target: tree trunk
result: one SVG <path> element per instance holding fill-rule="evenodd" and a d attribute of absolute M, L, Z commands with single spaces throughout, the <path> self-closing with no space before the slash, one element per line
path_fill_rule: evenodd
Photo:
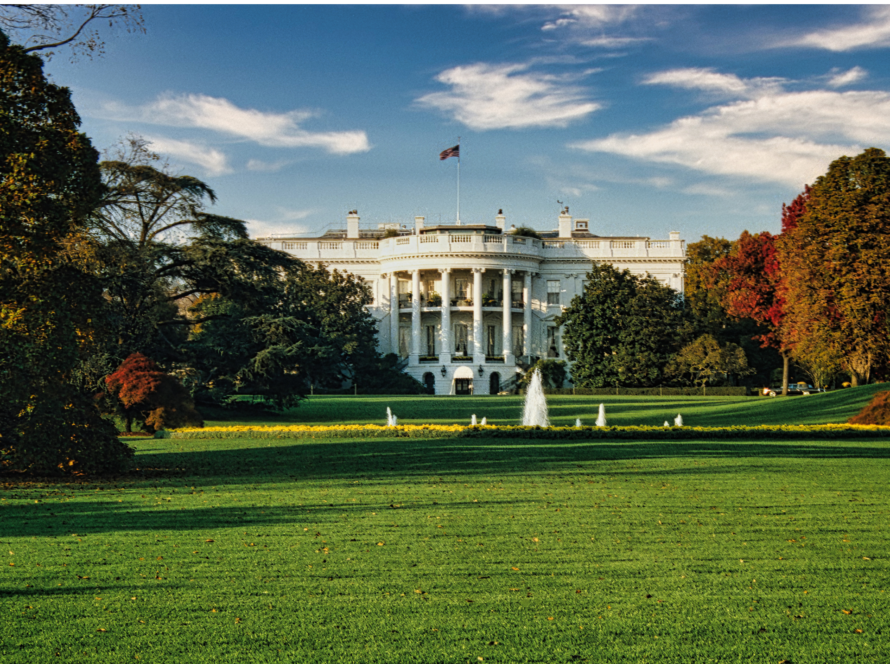
<path fill-rule="evenodd" d="M 131 415 L 127 415 L 125 419 L 125 429 L 126 433 L 131 433 L 132 431 L 132 423 L 133 419 Z"/>
<path fill-rule="evenodd" d="M 790 357 L 789 353 L 783 351 L 782 355 L 783 361 L 782 395 L 787 397 L 788 391 L 789 373 Z"/>

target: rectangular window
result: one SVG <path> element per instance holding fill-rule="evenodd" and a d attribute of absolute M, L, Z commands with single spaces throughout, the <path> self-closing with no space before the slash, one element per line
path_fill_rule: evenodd
<path fill-rule="evenodd" d="M 406 327 L 399 327 L 399 355 L 402 357 L 407 357 L 409 353 L 410 341 L 410 328 Z"/>
<path fill-rule="evenodd" d="M 425 334 L 426 342 L 426 355 L 431 356 L 436 355 L 435 345 L 436 333 L 436 327 L 432 325 L 425 326 L 426 330 L 426 336 Z"/>
<path fill-rule="evenodd" d="M 523 300 L 523 283 L 517 279 L 513 279 L 511 282 L 511 288 L 512 292 L 511 301 L 514 303 L 521 303 Z"/>
<path fill-rule="evenodd" d="M 556 305 L 560 304 L 560 281 L 556 280 L 547 280 L 547 305 Z"/>
<path fill-rule="evenodd" d="M 497 354 L 496 349 L 496 326 L 490 325 L 486 327 L 486 355 L 493 356 Z"/>
<path fill-rule="evenodd" d="M 513 354 L 518 357 L 525 355 L 524 348 L 524 328 L 521 326 L 512 326 L 512 332 Z"/>
<path fill-rule="evenodd" d="M 547 338 L 546 340 L 547 356 L 553 358 L 559 357 L 558 332 L 558 328 L 554 326 L 546 327 Z"/>
<path fill-rule="evenodd" d="M 454 324 L 454 333 L 455 353 L 458 355 L 467 355 L 468 327 L 466 324 Z"/>
<path fill-rule="evenodd" d="M 428 280 L 424 282 L 424 291 L 427 295 L 431 293 L 437 291 L 435 286 L 436 282 L 432 280 Z"/>
<path fill-rule="evenodd" d="M 455 286 L 454 297 L 458 299 L 467 299 L 467 289 L 468 281 L 465 279 L 455 279 Z"/>

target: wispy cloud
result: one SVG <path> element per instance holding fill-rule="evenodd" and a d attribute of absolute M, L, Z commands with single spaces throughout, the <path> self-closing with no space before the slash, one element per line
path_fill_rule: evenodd
<path fill-rule="evenodd" d="M 263 172 L 276 172 L 287 166 L 290 162 L 286 160 L 279 160 L 272 162 L 267 162 L 256 159 L 249 159 L 246 166 L 248 171 Z"/>
<path fill-rule="evenodd" d="M 601 28 L 609 25 L 622 23 L 634 16 L 637 11 L 637 7 L 632 5 L 569 5 L 556 8 L 562 11 L 559 19 L 545 23 L 541 30 L 548 31 L 569 27 L 579 27 L 587 29 L 594 28 Z"/>
<path fill-rule="evenodd" d="M 882 6 L 865 8 L 862 22 L 850 25 L 814 31 L 797 38 L 782 41 L 779 45 L 816 48 L 839 52 L 863 48 L 882 48 L 890 46 L 890 7 Z"/>
<path fill-rule="evenodd" d="M 580 120 L 601 108 L 601 104 L 588 100 L 584 90 L 570 83 L 563 77 L 529 72 L 526 64 L 494 65 L 480 63 L 446 70 L 435 79 L 452 88 L 448 91 L 430 93 L 417 99 L 416 103 L 421 106 L 435 109 L 447 114 L 472 129 L 481 130 L 504 129 L 518 129 L 532 127 L 564 127 L 572 122 Z"/>
<path fill-rule="evenodd" d="M 155 151 L 185 162 L 197 165 L 205 170 L 208 175 L 215 176 L 227 174 L 232 172 L 225 154 L 216 149 L 190 141 L 180 140 L 157 136 L 147 136 L 146 140 L 151 141 L 151 149 Z"/>
<path fill-rule="evenodd" d="M 717 72 L 710 68 L 681 68 L 652 74 L 644 79 L 642 83 L 652 85 L 659 84 L 712 93 L 718 93 L 735 97 L 746 97 L 759 96 L 767 92 L 780 90 L 784 79 L 777 78 L 763 78 L 743 79 L 733 74 L 726 74 Z"/>
<path fill-rule="evenodd" d="M 279 113 L 240 108 L 226 99 L 199 94 L 174 94 L 168 93 L 145 105 L 137 108 L 126 107 L 119 104 L 105 104 L 105 111 L 116 119 L 129 119 L 157 125 L 205 129 L 236 138 L 252 141 L 263 146 L 281 148 L 319 148 L 333 154 L 348 154 L 368 151 L 371 147 L 365 131 L 316 132 L 304 129 L 301 125 L 318 114 L 303 109 Z"/>
<path fill-rule="evenodd" d="M 606 30 L 630 21 L 637 16 L 639 7 L 632 5 L 579 5 L 555 7 L 560 13 L 559 18 L 544 23 L 541 30 L 548 33 L 559 34 L 561 38 L 571 43 L 592 48 L 609 49 L 620 49 L 648 41 L 649 37 L 606 34 Z"/>
<path fill-rule="evenodd" d="M 271 235 L 285 235 L 289 234 L 298 235 L 308 232 L 310 228 L 306 225 L 299 222 L 308 218 L 318 211 L 314 209 L 293 209 L 276 206 L 274 213 L 269 219 L 246 219 L 250 233 L 255 237 L 261 237 Z"/>
<path fill-rule="evenodd" d="M 831 72 L 827 83 L 830 87 L 837 88 L 846 86 L 860 81 L 867 77 L 867 71 L 857 66 L 845 72 L 836 69 Z"/>
<path fill-rule="evenodd" d="M 605 138 L 574 143 L 571 147 L 590 152 L 605 152 L 653 162 L 675 164 L 710 174 L 784 183 L 799 187 L 814 180 L 835 158 L 861 150 L 861 146 L 886 144 L 890 137 L 890 94 L 880 91 L 857 91 L 843 92 L 824 90 L 789 92 L 771 86 L 758 86 L 754 81 L 741 81 L 740 97 L 750 96 L 752 90 L 760 90 L 754 97 L 708 108 L 702 114 L 680 118 L 658 130 L 640 134 L 614 134 Z M 676 84 L 685 88 L 687 81 L 679 76 Z"/>

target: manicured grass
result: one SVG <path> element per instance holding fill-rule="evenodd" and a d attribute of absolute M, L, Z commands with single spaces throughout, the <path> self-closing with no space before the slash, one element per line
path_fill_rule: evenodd
<path fill-rule="evenodd" d="M 1 500 L 3 572 L 0 589 L 0 662 L 579 662 L 890 662 L 890 535 L 890 441 L 703 442 L 687 443 L 526 441 L 505 439 L 244 440 L 135 440 L 143 476 L 83 484 L 6 482 Z M 475 402 L 513 408 L 512 402 L 492 398 Z"/>
<path fill-rule="evenodd" d="M 551 422 L 555 425 L 572 426 L 578 417 L 587 426 L 594 425 L 600 402 L 605 404 L 609 424 L 616 426 L 646 425 L 659 426 L 681 414 L 687 426 L 714 426 L 842 423 L 863 409 L 876 392 L 890 390 L 890 384 L 884 383 L 820 394 L 784 398 L 754 397 L 640 397 L 618 396 L 547 396 Z M 357 396 L 316 396 L 308 399 L 292 410 L 279 415 L 235 416 L 225 420 L 208 418 L 207 425 L 230 425 L 255 423 L 342 424 L 386 423 L 386 408 L 390 407 L 402 424 L 438 424 L 469 423 L 472 414 L 486 418 L 489 424 L 514 425 L 521 423 L 523 400 L 522 396 Z"/>

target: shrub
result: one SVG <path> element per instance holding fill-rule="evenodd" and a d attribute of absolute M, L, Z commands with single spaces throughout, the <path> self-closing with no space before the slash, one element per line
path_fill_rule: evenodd
<path fill-rule="evenodd" d="M 879 425 L 886 426 L 890 425 L 890 391 L 884 391 L 876 394 L 860 413 L 849 419 L 848 423 L 852 424 L 867 425 Z"/>
<path fill-rule="evenodd" d="M 126 431 L 131 432 L 133 420 L 143 421 L 143 429 L 151 433 L 159 429 L 189 426 L 196 427 L 203 427 L 203 422 L 188 392 L 176 378 L 163 372 L 154 361 L 139 353 L 134 353 L 127 358 L 114 373 L 106 378 L 106 383 L 111 394 L 114 398 L 117 413 L 126 420 Z"/>
<path fill-rule="evenodd" d="M 128 469 L 134 451 L 118 439 L 116 426 L 100 416 L 99 412 L 87 397 L 75 393 L 67 395 L 66 405 L 59 409 L 53 401 L 39 401 L 25 417 L 19 419 L 19 427 L 12 437 L 0 439 L 3 468 L 40 475 L 91 475 L 123 472 Z"/>

